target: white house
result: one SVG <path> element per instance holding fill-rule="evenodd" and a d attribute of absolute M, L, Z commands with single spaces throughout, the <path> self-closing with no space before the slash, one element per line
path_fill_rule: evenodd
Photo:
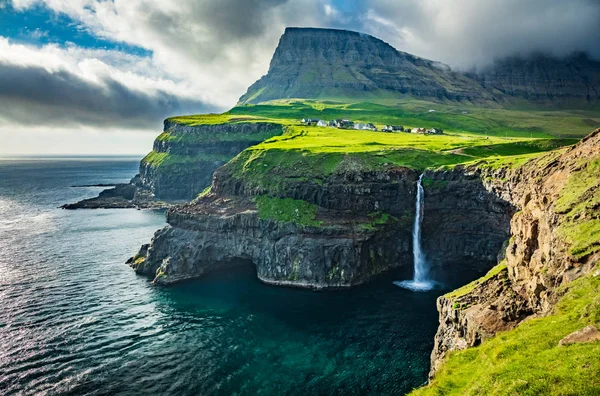
<path fill-rule="evenodd" d="M 354 125 L 354 129 L 358 130 L 362 130 L 365 129 L 365 124 L 361 123 L 355 123 Z"/>
<path fill-rule="evenodd" d="M 320 127 L 324 127 L 328 126 L 328 125 L 327 121 L 321 120 L 320 120 L 317 122 L 317 126 Z"/>

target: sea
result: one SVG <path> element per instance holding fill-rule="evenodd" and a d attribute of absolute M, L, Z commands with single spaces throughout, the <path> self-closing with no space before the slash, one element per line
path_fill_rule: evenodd
<path fill-rule="evenodd" d="M 392 282 L 410 278 L 411 274 L 390 272 L 351 290 L 319 292 L 266 285 L 257 280 L 253 266 L 244 266 L 169 287 L 157 287 L 146 278 L 138 276 L 124 263 L 143 244 L 150 241 L 155 231 L 166 225 L 163 211 L 126 209 L 65 211 L 59 206 L 97 195 L 102 188 L 73 186 L 127 182 L 136 173 L 140 157 L 0 159 L 0 395 L 402 395 L 426 383 L 438 317 L 434 301 L 443 290 L 415 292 L 398 287 Z"/>

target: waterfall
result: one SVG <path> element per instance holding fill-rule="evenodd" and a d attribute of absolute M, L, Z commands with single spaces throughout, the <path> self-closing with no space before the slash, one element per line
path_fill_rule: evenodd
<path fill-rule="evenodd" d="M 428 279 L 428 271 L 427 264 L 423 256 L 421 248 L 421 229 L 424 207 L 424 190 L 422 184 L 423 173 L 421 174 L 417 183 L 417 191 L 415 207 L 415 217 L 412 234 L 413 246 L 413 255 L 414 275 L 413 280 L 408 281 L 394 282 L 398 286 L 415 291 L 421 291 L 430 290 L 433 286 L 433 282 Z"/>

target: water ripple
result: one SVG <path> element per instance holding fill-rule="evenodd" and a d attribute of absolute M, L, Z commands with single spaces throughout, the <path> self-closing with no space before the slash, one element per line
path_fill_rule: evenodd
<path fill-rule="evenodd" d="M 389 278 L 348 292 L 322 293 L 271 287 L 258 283 L 252 268 L 241 268 L 170 288 L 157 288 L 122 264 L 164 224 L 164 214 L 150 211 L 110 210 L 73 212 L 56 209 L 58 205 L 98 193 L 93 189 L 72 189 L 71 185 L 126 181 L 136 171 L 136 161 L 75 163 L 57 161 L 46 163 L 0 165 L 0 285 L 0 395 L 17 395 L 219 394 L 401 394 L 421 384 L 426 377 L 430 349 L 436 326 L 435 292 L 412 293 L 393 286 Z"/>

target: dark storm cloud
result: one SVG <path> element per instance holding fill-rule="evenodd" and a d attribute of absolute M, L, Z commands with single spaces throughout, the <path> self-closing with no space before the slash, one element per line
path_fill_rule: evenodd
<path fill-rule="evenodd" d="M 345 28 L 372 34 L 402 50 L 461 68 L 486 65 L 501 57 L 541 52 L 562 56 L 575 51 L 585 51 L 600 59 L 600 0 L 272 0 L 182 0 L 175 2 L 160 0 L 130 0 L 126 2 L 95 1 L 83 7 L 79 1 L 44 2 L 51 12 L 68 15 L 94 37 L 147 49 L 153 70 L 137 68 L 132 82 L 101 75 L 102 84 L 96 84 L 68 71 L 47 72 L 42 60 L 34 65 L 24 61 L 16 62 L 8 55 L 0 66 L 0 122 L 18 124 L 60 124 L 64 123 L 99 126 L 153 127 L 164 117 L 179 113 L 200 112 L 214 110 L 208 103 L 218 104 L 220 111 L 232 105 L 248 86 L 265 73 L 279 37 L 286 26 L 307 26 Z M 149 92 L 131 89 L 146 72 L 152 80 L 168 80 L 189 87 L 184 95 L 172 88 L 167 93 L 156 88 Z M 207 99 L 188 99 L 197 92 Z M 116 66 L 122 73 L 129 68 Z"/>
<path fill-rule="evenodd" d="M 459 1 L 437 0 L 409 0 L 400 2 L 393 0 L 369 0 L 369 7 L 372 14 L 385 20 L 391 24 L 365 23 L 364 27 L 369 31 L 382 36 L 400 49 L 416 52 L 420 55 L 465 67 L 488 63 L 496 59 L 513 55 L 527 55 L 533 52 L 541 52 L 563 57 L 575 51 L 584 51 L 597 58 L 600 56 L 600 0 L 463 0 Z"/>
<path fill-rule="evenodd" d="M 28 67 L 0 64 L 0 119 L 6 123 L 36 126 L 64 126 L 83 125 L 103 127 L 120 127 L 140 129 L 147 128 L 156 129 L 165 117 L 180 114 L 214 111 L 214 107 L 195 100 L 183 99 L 160 90 L 149 93 L 131 89 L 117 81 L 106 77 L 100 85 L 65 71 L 49 72 L 41 67 Z"/>

